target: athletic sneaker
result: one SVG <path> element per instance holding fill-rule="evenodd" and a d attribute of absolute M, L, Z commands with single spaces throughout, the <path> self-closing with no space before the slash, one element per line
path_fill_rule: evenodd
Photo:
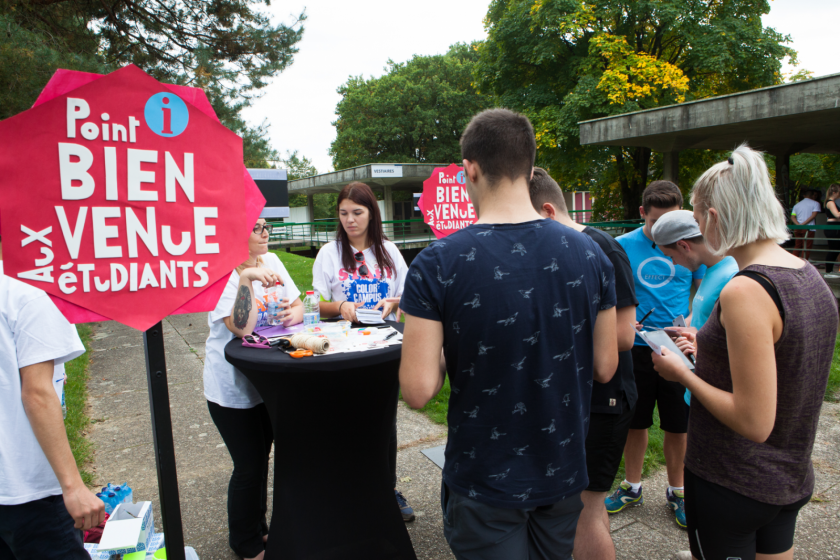
<path fill-rule="evenodd" d="M 641 486 L 638 491 L 634 493 L 629 483 L 623 481 L 613 494 L 609 496 L 605 499 L 605 504 L 607 512 L 611 514 L 617 513 L 621 511 L 626 507 L 630 505 L 642 505 L 644 502 Z"/>
<path fill-rule="evenodd" d="M 395 495 L 398 504 L 404 521 L 406 522 L 410 522 L 415 520 L 415 515 L 413 509 L 408 505 L 407 501 L 400 491 L 394 489 Z"/>
<path fill-rule="evenodd" d="M 672 492 L 669 488 L 666 492 L 666 498 L 669 505 L 675 513 L 675 518 L 676 522 L 680 527 L 684 528 L 687 526 L 686 521 L 684 501 L 684 490 L 676 490 Z"/>

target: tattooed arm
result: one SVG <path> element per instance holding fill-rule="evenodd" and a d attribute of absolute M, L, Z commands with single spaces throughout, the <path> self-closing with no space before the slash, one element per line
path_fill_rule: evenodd
<path fill-rule="evenodd" d="M 282 281 L 276 273 L 266 268 L 250 268 L 242 271 L 238 288 L 231 315 L 224 319 L 225 325 L 235 336 L 240 337 L 251 334 L 257 323 L 258 313 L 252 283 L 259 280 L 265 287 L 272 286 L 277 281 Z"/>

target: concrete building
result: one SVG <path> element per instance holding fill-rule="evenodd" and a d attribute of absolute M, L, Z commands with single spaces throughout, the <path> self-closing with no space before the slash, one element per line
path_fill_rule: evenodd
<path fill-rule="evenodd" d="M 664 155 L 663 178 L 679 183 L 679 152 L 688 149 L 732 150 L 744 141 L 776 158 L 776 188 L 782 200 L 789 201 L 790 183 L 789 172 L 790 156 L 799 153 L 840 154 L 840 73 L 807 80 L 626 114 L 580 122 L 580 141 L 582 145 L 623 146 L 647 147 Z"/>

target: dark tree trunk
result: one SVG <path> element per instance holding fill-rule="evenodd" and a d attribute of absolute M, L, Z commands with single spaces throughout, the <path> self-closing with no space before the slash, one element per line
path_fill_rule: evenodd
<path fill-rule="evenodd" d="M 640 218 L 639 207 L 641 204 L 643 191 L 647 185 L 648 174 L 650 162 L 651 152 L 650 148 L 634 148 L 632 151 L 632 159 L 628 162 L 633 166 L 630 175 L 627 179 L 622 178 L 622 204 L 624 208 L 624 219 L 636 219 Z M 621 153 L 617 158 L 617 163 L 621 166 L 625 159 Z"/>

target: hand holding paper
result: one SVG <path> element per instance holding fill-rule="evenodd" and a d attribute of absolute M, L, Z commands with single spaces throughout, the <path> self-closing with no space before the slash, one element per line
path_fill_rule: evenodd
<path fill-rule="evenodd" d="M 681 383 L 685 385 L 685 378 L 693 373 L 685 365 L 685 359 L 680 353 L 663 347 L 660 354 L 655 352 L 652 357 L 654 368 L 664 379 Z"/>

